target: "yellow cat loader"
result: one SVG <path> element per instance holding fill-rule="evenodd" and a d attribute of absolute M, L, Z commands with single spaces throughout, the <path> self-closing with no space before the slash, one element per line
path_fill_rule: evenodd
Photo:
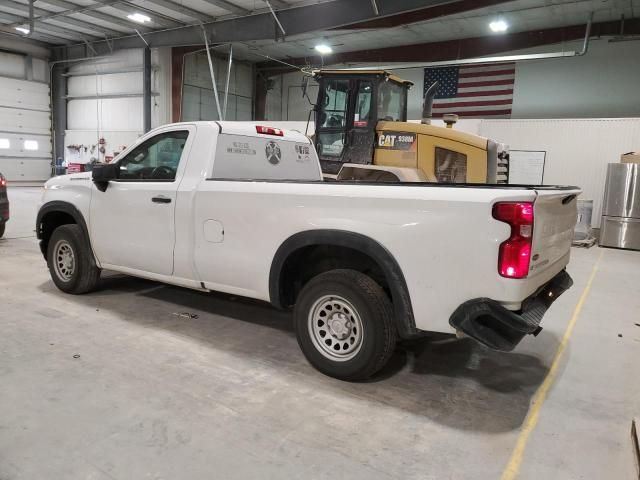
<path fill-rule="evenodd" d="M 431 125 L 431 108 L 438 84 L 431 85 L 425 94 L 421 123 L 407 123 L 407 99 L 412 83 L 383 70 L 317 70 L 312 73 L 320 86 L 315 108 L 315 134 L 313 138 L 325 176 L 342 180 L 442 182 L 447 183 L 508 183 L 508 151 L 505 146 L 487 138 L 453 129 L 458 116 L 445 114 L 446 127 Z"/>

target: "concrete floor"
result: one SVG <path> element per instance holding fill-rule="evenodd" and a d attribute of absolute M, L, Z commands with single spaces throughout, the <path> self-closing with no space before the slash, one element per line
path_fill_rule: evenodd
<path fill-rule="evenodd" d="M 538 338 L 527 338 L 513 354 L 486 351 L 469 340 L 435 337 L 398 348 L 389 366 L 369 383 L 349 384 L 323 376 L 308 365 L 297 347 L 289 315 L 259 303 L 222 295 L 209 295 L 119 275 L 106 275 L 98 292 L 83 296 L 67 296 L 54 288 L 32 233 L 39 188 L 12 188 L 9 192 L 13 216 L 0 247 L 0 479 L 259 479 L 311 478 L 499 479 L 516 443 L 535 391 L 541 384 L 600 250 L 574 250 L 570 270 L 576 284 L 549 310 Z M 519 479 L 633 479 L 634 467 L 629 432 L 631 418 L 640 413 L 640 253 L 605 249 L 599 269 L 560 366 L 558 377 L 541 409 L 539 422 L 528 440 Z M 184 311 L 199 315 L 192 320 L 173 315 Z"/>

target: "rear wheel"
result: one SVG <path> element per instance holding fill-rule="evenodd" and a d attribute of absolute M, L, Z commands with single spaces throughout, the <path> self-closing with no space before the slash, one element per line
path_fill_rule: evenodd
<path fill-rule="evenodd" d="M 4 223 L 0 223 L 0 238 L 4 235 L 5 231 L 5 228 L 6 222 L 2 222 Z"/>
<path fill-rule="evenodd" d="M 80 226 L 73 224 L 59 226 L 52 234 L 48 244 L 47 261 L 51 276 L 53 281 L 59 289 L 67 293 L 78 294 L 86 293 L 94 289 L 97 284 L 100 274 L 100 270 L 96 265 L 90 248 Z"/>
<path fill-rule="evenodd" d="M 294 317 L 297 339 L 302 350 L 309 362 L 320 371 L 328 375 L 339 379 L 353 381 L 366 379 L 382 368 L 387 362 L 392 354 L 396 344 L 397 334 L 393 319 L 391 303 L 382 288 L 371 278 L 357 271 L 343 269 L 326 272 L 315 277 L 305 285 L 298 298 L 294 310 Z"/>

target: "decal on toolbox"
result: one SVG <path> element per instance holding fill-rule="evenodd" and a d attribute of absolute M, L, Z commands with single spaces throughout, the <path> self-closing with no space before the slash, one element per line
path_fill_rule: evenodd
<path fill-rule="evenodd" d="M 296 144 L 295 146 L 295 150 L 297 155 L 297 161 L 302 163 L 303 162 L 311 161 L 310 160 L 310 147 L 307 145 Z"/>
<path fill-rule="evenodd" d="M 233 147 L 227 147 L 227 153 L 241 154 L 248 155 L 255 155 L 257 151 L 251 148 L 249 143 L 239 142 L 232 142 Z"/>
<path fill-rule="evenodd" d="M 273 141 L 269 141 L 266 145 L 265 151 L 267 160 L 273 165 L 277 165 L 281 159 L 281 150 L 278 144 Z"/>
<path fill-rule="evenodd" d="M 401 150 L 410 150 L 415 149 L 416 141 L 416 133 L 406 132 L 384 131 L 378 134 L 377 143 L 378 147 L 382 149 Z"/>

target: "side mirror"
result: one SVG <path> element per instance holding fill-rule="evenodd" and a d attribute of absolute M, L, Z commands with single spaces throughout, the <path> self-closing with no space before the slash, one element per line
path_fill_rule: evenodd
<path fill-rule="evenodd" d="M 98 163 L 93 166 L 92 175 L 92 180 L 100 191 L 104 192 L 106 189 L 110 180 L 116 180 L 119 176 L 119 165 L 116 163 L 111 163 L 107 164 L 103 163 Z"/>

